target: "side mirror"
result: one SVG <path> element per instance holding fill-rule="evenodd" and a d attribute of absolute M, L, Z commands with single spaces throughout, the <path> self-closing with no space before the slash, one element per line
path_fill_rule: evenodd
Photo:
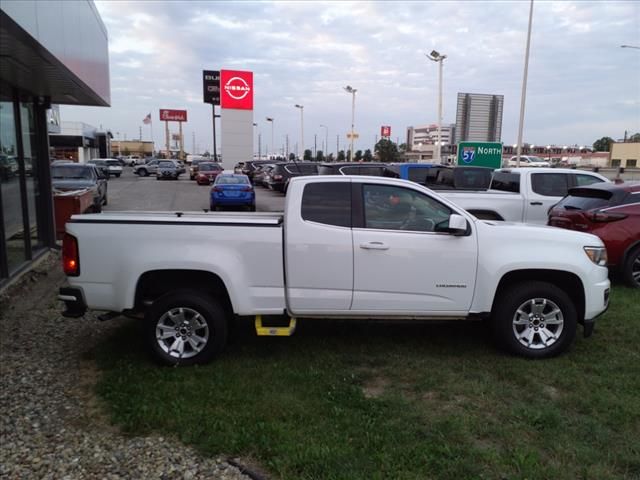
<path fill-rule="evenodd" d="M 456 214 L 451 214 L 449 218 L 449 224 L 448 231 L 455 236 L 463 236 L 467 234 L 468 229 L 468 225 L 467 221 L 463 216 Z"/>

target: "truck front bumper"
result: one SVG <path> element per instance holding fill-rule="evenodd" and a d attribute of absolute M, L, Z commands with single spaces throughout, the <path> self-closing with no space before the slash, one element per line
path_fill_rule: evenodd
<path fill-rule="evenodd" d="M 64 302 L 67 309 L 61 313 L 63 316 L 69 318 L 77 318 L 81 317 L 86 313 L 87 307 L 86 303 L 84 300 L 82 289 L 75 287 L 61 287 L 59 291 L 58 299 Z"/>
<path fill-rule="evenodd" d="M 582 322 L 584 329 L 584 337 L 589 337 L 593 332 L 596 319 L 607 311 L 609 307 L 610 293 L 610 281 L 607 279 L 591 286 L 588 292 L 584 292 L 587 294 L 585 309 L 585 316 Z"/>

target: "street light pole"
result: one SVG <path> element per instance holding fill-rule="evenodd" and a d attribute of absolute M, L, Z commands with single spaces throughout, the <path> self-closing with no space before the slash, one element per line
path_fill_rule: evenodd
<path fill-rule="evenodd" d="M 295 107 L 299 109 L 300 109 L 301 119 L 301 132 L 300 136 L 301 142 L 300 140 L 301 152 L 301 157 L 305 156 L 304 155 L 304 125 L 303 116 L 304 106 L 296 103 Z M 302 160 L 302 157 L 298 159 Z"/>
<path fill-rule="evenodd" d="M 533 7 L 533 0 L 530 0 L 530 7 L 528 29 L 526 46 L 522 88 L 520 114 L 518 134 L 516 160 L 516 167 L 520 167 L 520 162 L 522 150 L 522 142 L 524 118 L 525 108 L 526 92 L 528 69 L 532 23 Z"/>
<path fill-rule="evenodd" d="M 274 118 L 270 117 L 266 117 L 266 121 L 271 122 L 271 147 L 273 153 L 274 145 Z M 269 154 L 267 151 L 267 155 L 269 155 Z"/>
<path fill-rule="evenodd" d="M 357 90 L 348 85 L 348 86 L 344 87 L 345 91 L 352 94 L 352 110 L 351 133 L 351 138 L 350 157 L 349 161 L 353 161 L 354 155 L 354 142 L 355 130 L 354 126 L 355 120 L 355 98 Z"/>
<path fill-rule="evenodd" d="M 441 147 L 442 143 L 441 138 L 442 110 L 442 95 L 443 73 L 443 60 L 448 57 L 446 55 L 442 55 L 434 50 L 428 55 L 424 54 L 427 58 L 435 62 L 439 63 L 439 85 L 438 104 L 437 139 L 437 143 L 435 151 L 435 156 L 434 160 L 439 163 L 441 160 Z"/>

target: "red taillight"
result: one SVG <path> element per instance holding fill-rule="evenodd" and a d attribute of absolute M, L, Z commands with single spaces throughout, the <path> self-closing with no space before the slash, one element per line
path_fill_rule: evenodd
<path fill-rule="evenodd" d="M 282 175 L 274 175 L 273 178 L 275 180 L 282 180 L 283 176 L 282 178 Z"/>
<path fill-rule="evenodd" d="M 72 235 L 65 233 L 63 240 L 62 254 L 63 270 L 67 276 L 79 276 L 80 270 L 77 239 Z"/>
<path fill-rule="evenodd" d="M 242 191 L 247 192 L 248 192 L 252 191 L 252 187 L 250 186 L 246 186 L 242 188 Z"/>
<path fill-rule="evenodd" d="M 220 187 L 215 187 L 214 186 L 213 191 L 217 192 L 221 192 L 224 190 Z"/>
<path fill-rule="evenodd" d="M 592 221 L 597 222 L 611 222 L 621 220 L 626 218 L 627 216 L 626 214 L 618 213 L 598 212 L 594 212 L 592 216 Z"/>

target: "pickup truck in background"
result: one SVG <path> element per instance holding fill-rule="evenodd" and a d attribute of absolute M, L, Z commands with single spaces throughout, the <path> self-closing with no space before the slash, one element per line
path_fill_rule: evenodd
<path fill-rule="evenodd" d="M 607 178 L 597 173 L 572 169 L 529 167 L 524 168 L 504 169 L 494 171 L 489 188 L 486 192 L 466 192 L 442 191 L 440 194 L 480 219 L 531 223 L 543 225 L 547 224 L 547 216 L 549 209 L 567 195 L 569 188 L 588 185 L 600 182 L 610 182 Z"/>
<path fill-rule="evenodd" d="M 504 349 L 524 357 L 543 358 L 559 354 L 571 345 L 580 322 L 587 337 L 591 334 L 597 316 L 607 309 L 610 289 L 604 244 L 594 235 L 555 228 L 479 220 L 455 204 L 421 185 L 401 179 L 360 176 L 303 176 L 290 180 L 284 213 L 217 213 L 123 212 L 73 216 L 67 225 L 63 246 L 63 267 L 71 286 L 60 289 L 59 299 L 66 303 L 65 316 L 82 316 L 87 309 L 108 311 L 102 319 L 120 315 L 144 316 L 146 339 L 155 357 L 163 363 L 185 365 L 209 361 L 224 348 L 229 323 L 237 316 L 254 316 L 258 335 L 291 335 L 297 317 L 377 318 L 423 320 L 484 320 Z M 285 327 L 265 327 L 266 316 L 279 316 L 288 322 Z"/>

